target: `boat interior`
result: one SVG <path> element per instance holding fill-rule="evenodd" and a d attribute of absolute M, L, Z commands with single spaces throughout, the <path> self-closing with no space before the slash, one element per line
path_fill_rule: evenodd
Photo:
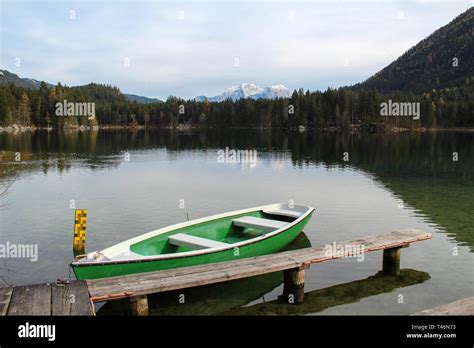
<path fill-rule="evenodd" d="M 128 258 L 158 255 L 183 252 L 202 249 L 220 247 L 252 239 L 284 227 L 292 222 L 304 214 L 304 212 L 288 209 L 276 209 L 272 210 L 260 210 L 238 215 L 235 215 L 195 224 L 180 228 L 161 234 L 155 236 L 130 245 L 130 250 L 127 254 Z"/>

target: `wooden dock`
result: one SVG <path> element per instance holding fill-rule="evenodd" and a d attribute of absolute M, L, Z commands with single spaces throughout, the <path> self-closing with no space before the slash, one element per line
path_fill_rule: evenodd
<path fill-rule="evenodd" d="M 53 315 L 57 316 L 66 315 L 86 316 L 95 315 L 93 303 L 90 298 L 86 282 L 82 281 L 71 281 L 67 283 L 55 283 L 39 284 L 5 288 L 0 288 L 0 315 L 8 315 L 12 316 L 17 315 Z"/>
<path fill-rule="evenodd" d="M 375 251 L 383 251 L 382 269 L 385 274 L 398 276 L 400 268 L 400 250 L 415 242 L 430 239 L 431 235 L 418 230 L 406 229 L 382 235 L 377 235 L 349 241 L 335 243 L 324 248 L 307 248 L 231 261 L 160 271 L 83 281 L 71 281 L 68 285 L 44 284 L 0 289 L 0 315 L 94 315 L 92 303 L 130 297 L 133 315 L 148 315 L 147 295 L 160 292 L 175 290 L 222 282 L 261 275 L 280 271 L 284 271 L 284 288 L 281 300 L 294 304 L 301 304 L 304 300 L 304 271 L 313 264 Z"/>

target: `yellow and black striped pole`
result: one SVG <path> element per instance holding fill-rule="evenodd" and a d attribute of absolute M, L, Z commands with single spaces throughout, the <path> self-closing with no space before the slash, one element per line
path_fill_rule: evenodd
<path fill-rule="evenodd" d="M 85 254 L 86 230 L 87 210 L 83 209 L 76 209 L 75 212 L 74 236 L 73 243 L 73 247 L 74 257 Z"/>

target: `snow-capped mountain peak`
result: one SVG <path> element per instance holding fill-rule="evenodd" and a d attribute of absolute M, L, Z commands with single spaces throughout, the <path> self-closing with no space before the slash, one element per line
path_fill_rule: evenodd
<path fill-rule="evenodd" d="M 262 92 L 263 95 L 262 98 L 276 99 L 277 98 L 288 98 L 290 97 L 290 93 L 288 89 L 283 85 L 281 84 L 277 84 L 279 85 L 275 85 L 267 87 Z"/>
<path fill-rule="evenodd" d="M 251 83 L 242 83 L 228 89 L 222 94 L 217 96 L 211 97 L 200 96 L 195 98 L 196 101 L 205 101 L 206 99 L 210 102 L 220 102 L 225 100 L 230 99 L 234 101 L 238 100 L 242 98 L 263 99 L 290 98 L 290 94 L 289 90 L 283 85 L 281 84 L 270 86 L 263 88 Z"/>
<path fill-rule="evenodd" d="M 220 96 L 222 100 L 231 99 L 235 101 L 241 98 L 247 98 L 256 94 L 263 92 L 263 89 L 259 87 L 254 84 L 248 83 L 243 83 L 241 84 L 230 88 Z"/>

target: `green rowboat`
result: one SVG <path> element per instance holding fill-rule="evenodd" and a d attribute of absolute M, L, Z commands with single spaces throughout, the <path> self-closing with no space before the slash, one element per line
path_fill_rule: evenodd
<path fill-rule="evenodd" d="M 238 259 L 273 253 L 282 249 L 294 240 L 302 231 L 314 212 L 314 208 L 300 205 L 275 204 L 225 213 L 181 223 L 153 231 L 120 243 L 100 251 L 92 252 L 75 258 L 71 265 L 77 279 L 93 279 L 169 269 Z"/>

